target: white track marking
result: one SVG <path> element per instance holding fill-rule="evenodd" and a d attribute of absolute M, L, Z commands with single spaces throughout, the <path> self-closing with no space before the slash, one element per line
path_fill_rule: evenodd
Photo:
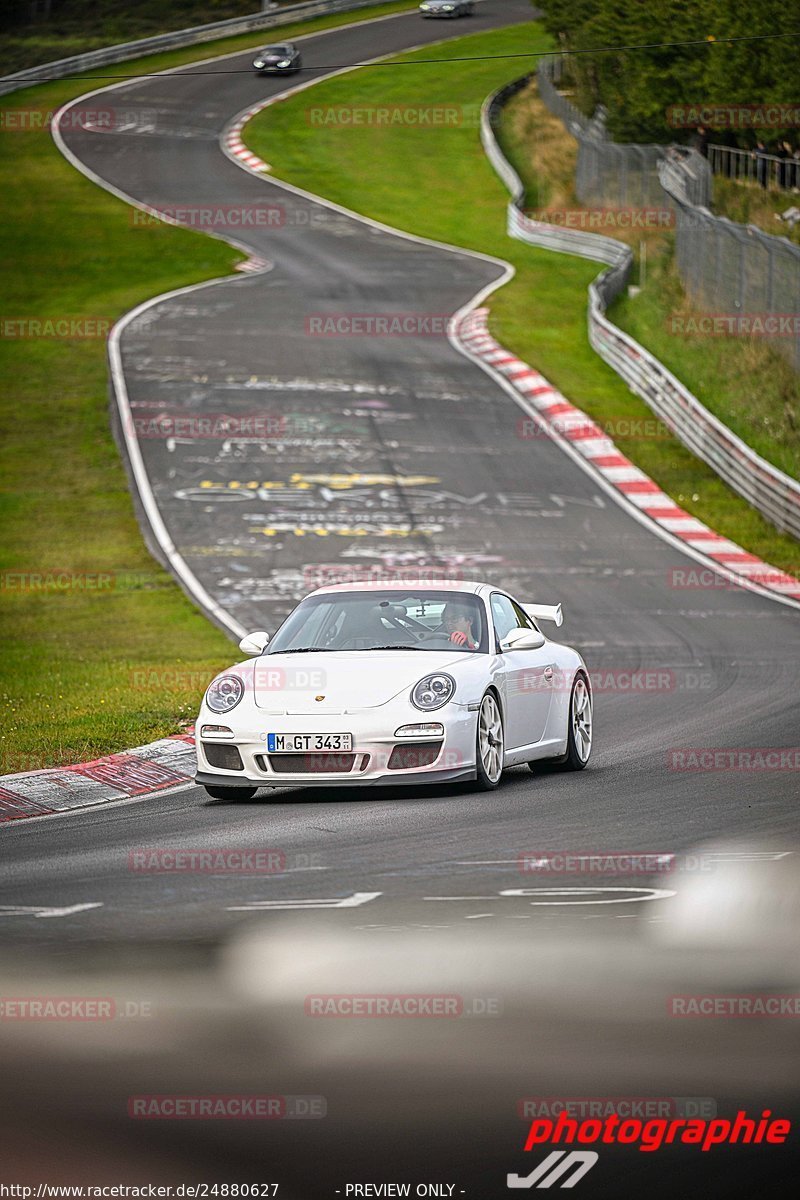
<path fill-rule="evenodd" d="M 596 886 L 598 887 L 570 887 L 504 890 L 495 895 L 483 896 L 426 896 L 422 899 L 431 902 L 470 902 L 535 897 L 528 902 L 533 906 L 575 906 L 642 902 L 669 898 L 676 894 L 674 890 L 643 887 Z M 584 899 L 572 898 L 609 892 L 618 893 L 637 893 L 613 898 Z M 540 896 L 550 896 L 558 898 L 551 900 L 536 899 Z"/>
<path fill-rule="evenodd" d="M 281 899 L 258 901 L 245 905 L 227 907 L 227 911 L 237 912 L 248 911 L 276 911 L 351 908 L 363 905 L 380 896 L 382 892 L 357 892 L 346 898 L 300 899 Z"/>
<path fill-rule="evenodd" d="M 0 917 L 31 916 L 38 918 L 59 918 L 73 915 L 85 911 L 102 907 L 102 902 L 90 902 L 64 907 L 26 906 L 0 906 Z"/>
<path fill-rule="evenodd" d="M 535 906 L 573 906 L 630 903 L 665 899 L 676 895 L 675 890 L 640 887 L 636 888 L 630 887 L 600 886 L 596 887 L 571 887 L 535 889 L 511 889 L 500 893 L 504 897 L 523 898 L 545 896 L 560 897 L 554 900 L 546 900 L 534 899 L 529 902 Z M 610 899 L 573 899 L 568 897 L 576 897 L 590 893 L 638 893 L 634 895 L 627 895 Z"/>

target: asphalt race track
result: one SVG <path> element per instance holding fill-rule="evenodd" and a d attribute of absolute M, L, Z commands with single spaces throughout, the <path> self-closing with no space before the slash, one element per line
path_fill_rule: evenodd
<path fill-rule="evenodd" d="M 435 945 L 467 948 L 497 965 L 501 948 L 525 955 L 525 937 L 578 939 L 581 947 L 635 980 L 631 946 L 670 920 L 671 896 L 605 906 L 533 906 L 517 889 L 563 885 L 673 889 L 657 875 L 550 880 L 520 874 L 518 857 L 536 850 L 683 852 L 707 842 L 766 854 L 763 879 L 767 892 L 797 838 L 798 772 L 786 770 L 676 771 L 670 751 L 690 748 L 789 748 L 798 745 L 799 612 L 791 607 L 738 588 L 679 588 L 674 573 L 697 565 L 634 520 L 548 439 L 519 437 L 521 414 L 506 393 L 443 337 L 317 337 L 307 331 L 313 314 L 453 313 L 502 273 L 491 262 L 400 238 L 256 178 L 223 155 L 218 138 L 234 116 L 287 83 L 254 77 L 250 53 L 224 59 L 226 74 L 205 74 L 202 66 L 130 83 L 105 97 L 115 107 L 134 115 L 115 133 L 68 126 L 64 142 L 87 170 L 142 204 L 160 208 L 256 205 L 277 213 L 276 224 L 227 232 L 271 267 L 149 306 L 122 334 L 121 355 L 134 418 L 232 414 L 274 420 L 276 434 L 225 440 L 142 436 L 139 442 L 158 508 L 179 551 L 202 585 L 239 625 L 272 630 L 324 564 L 447 566 L 465 577 L 490 578 L 524 598 L 563 603 L 561 637 L 608 678 L 595 695 L 595 748 L 589 770 L 571 775 L 514 768 L 496 793 L 478 795 L 469 785 L 344 795 L 311 789 L 261 793 L 245 804 L 211 802 L 201 788 L 59 817 L 20 822 L 2 830 L 0 946 L 11 958 L 28 946 L 47 951 L 52 970 L 103 959 L 104 946 L 126 947 L 125 968 L 146 962 L 214 962 L 219 944 L 265 920 L 405 948 L 429 930 Z M 685 1094 L 734 1096 L 747 1088 L 775 1106 L 775 1092 L 791 1096 L 778 1033 L 752 1031 L 742 1073 L 721 1066 L 723 1035 L 695 1029 L 679 1053 L 665 1035 L 650 1076 Z M 422 22 L 415 13 L 310 38 L 302 43 L 305 65 L 321 77 L 327 69 L 449 37 L 531 19 L 528 0 L 486 0 L 470 22 Z M 280 847 L 287 870 L 271 876 L 143 874 L 129 868 L 130 851 L 143 847 Z M 558 1002 L 546 997 L 543 1028 L 560 1029 L 549 1060 L 528 1090 L 551 1095 L 562 1078 L 555 1046 L 570 1043 L 572 1091 L 578 1086 L 571 1020 L 587 1032 L 579 1013 L 558 1026 Z M 268 912 L 276 903 L 369 895 L 359 907 L 310 914 Z M 488 1052 L 480 1064 L 486 1092 L 463 1100 L 476 1120 L 498 1094 Z M 621 1029 L 605 1011 L 609 1052 L 624 1054 L 641 1034 Z M 256 1152 L 240 1128 L 225 1131 L 227 1152 L 243 1161 Z M 706 1195 L 735 1196 L 735 1154 Z M 402 1178 L 464 1178 L 425 1144 L 440 1175 L 408 1172 Z M 56 919 L 40 919 L 35 907 L 93 906 Z M 641 1072 L 616 1079 L 630 1094 L 648 1094 Z M 471 1164 L 487 1200 L 506 1193 Z M 652 672 L 649 685 L 626 691 L 625 672 Z M 366 1057 L 353 1068 L 354 1088 L 369 1076 Z M 587 1195 L 645 1195 L 581 1185 Z M 334 1195 L 314 1188 L 306 1175 L 296 1195 Z M 469 1089 L 464 1063 L 448 1086 Z M 331 1073 L 347 1047 L 339 1042 L 325 1069 Z M 286 1072 L 286 1051 L 264 1042 Z M 675 1072 L 657 1075 L 674 1051 Z M 319 1092 L 322 1086 L 292 1086 L 294 1092 Z"/>

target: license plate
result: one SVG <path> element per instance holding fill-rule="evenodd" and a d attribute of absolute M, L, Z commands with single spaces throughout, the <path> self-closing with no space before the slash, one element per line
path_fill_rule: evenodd
<path fill-rule="evenodd" d="M 295 753 L 331 751 L 346 752 L 352 751 L 352 733 L 289 734 L 267 733 L 267 747 L 268 753 Z"/>

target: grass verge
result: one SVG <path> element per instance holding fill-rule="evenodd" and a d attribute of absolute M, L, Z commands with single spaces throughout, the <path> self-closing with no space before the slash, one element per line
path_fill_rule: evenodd
<path fill-rule="evenodd" d="M 762 189 L 756 183 L 742 182 L 715 175 L 713 186 L 713 212 L 740 224 L 752 224 L 773 236 L 782 237 L 800 246 L 800 223 L 792 227 L 778 219 L 784 212 L 800 203 L 800 195 L 792 192 Z"/>
<path fill-rule="evenodd" d="M 56 9 L 46 18 L 40 14 L 32 15 L 30 10 L 40 7 L 34 4 L 26 5 L 28 16 L 21 5 L 14 24 L 9 26 L 0 39 L 4 73 L 10 73 L 47 62 L 115 44 L 242 16 L 251 16 L 256 10 L 255 0 L 173 0 L 167 8 L 161 0 L 138 0 L 135 4 L 121 5 L 115 0 L 57 0 Z M 281 4 L 294 3 L 298 0 L 278 0 Z"/>
<path fill-rule="evenodd" d="M 136 304 L 166 290 L 229 274 L 242 255 L 198 232 L 156 225 L 131 226 L 129 207 L 84 178 L 59 154 L 45 126 L 22 132 L 0 120 L 0 180 L 7 219 L 0 224 L 0 256 L 15 269 L 4 276 L 0 338 L 0 516 L 4 528 L 0 558 L 0 633 L 3 643 L 0 749 L 0 774 L 86 760 L 178 731 L 193 717 L 206 682 L 232 659 L 232 644 L 198 612 L 146 552 L 135 518 L 124 471 L 109 430 L 105 338 L 21 340 L 9 336 L 6 321 L 25 317 L 113 321 Z M 45 114 L 102 82 L 84 76 L 10 94 L 0 111 L 34 110 Z M 115 70 L 126 75 L 159 70 L 262 43 L 265 34 L 259 33 L 123 64 Z M 406 1 L 284 28 L 283 36 L 306 33 L 409 7 Z"/>
<path fill-rule="evenodd" d="M 800 544 L 779 533 L 666 432 L 660 437 L 627 439 L 614 430 L 652 429 L 653 414 L 591 350 L 586 335 L 586 289 L 599 270 L 596 264 L 523 245 L 508 238 L 505 231 L 507 194 L 485 158 L 474 122 L 430 128 L 361 126 L 310 128 L 302 115 L 309 98 L 301 94 L 258 115 L 247 128 L 246 141 L 255 152 L 268 157 L 277 176 L 403 230 L 504 257 L 515 265 L 517 277 L 491 299 L 491 329 L 503 345 L 541 370 L 561 391 L 611 431 L 623 451 L 690 512 L 775 565 L 793 573 L 800 571 Z M 472 56 L 469 72 L 441 61 L 435 69 L 421 62 L 397 72 L 363 69 L 315 86 L 314 104 L 369 106 L 407 102 L 409 94 L 424 96 L 426 104 L 462 105 L 464 113 L 474 113 L 486 95 L 508 80 L 508 63 L 487 57 L 526 49 L 533 53 L 548 48 L 548 39 L 536 22 L 512 29 L 469 36 L 437 49 L 437 59 Z M 657 352 L 649 327 L 658 320 L 641 304 L 623 314 L 632 332 Z M 559 204 L 566 196 L 564 179 L 538 177 L 537 204 Z M 559 132 L 559 147 L 548 147 L 550 162 L 560 162 L 572 141 Z M 519 130 L 506 138 L 509 157 L 517 158 Z M 670 364 L 682 378 L 689 375 L 689 356 Z M 689 377 L 685 380 L 705 398 L 703 388 Z M 699 356 L 706 362 L 709 348 L 700 347 Z M 370 162 L 370 176 L 364 177 L 363 162 Z"/>

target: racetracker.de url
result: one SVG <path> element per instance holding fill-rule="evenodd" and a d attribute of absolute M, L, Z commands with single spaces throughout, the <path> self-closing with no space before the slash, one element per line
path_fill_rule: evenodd
<path fill-rule="evenodd" d="M 43 1200 L 97 1200 L 120 1197 L 144 1200 L 148 1198 L 188 1198 L 192 1200 L 202 1200 L 207 1197 L 228 1200 L 239 1198 L 257 1198 L 276 1197 L 279 1187 L 278 1183 L 198 1183 L 174 1185 L 143 1184 L 139 1185 L 61 1185 L 42 1183 L 36 1185 L 8 1184 L 0 1183 L 0 1200 L 6 1197 L 13 1197 L 19 1200 L 32 1200 L 37 1197 Z"/>

